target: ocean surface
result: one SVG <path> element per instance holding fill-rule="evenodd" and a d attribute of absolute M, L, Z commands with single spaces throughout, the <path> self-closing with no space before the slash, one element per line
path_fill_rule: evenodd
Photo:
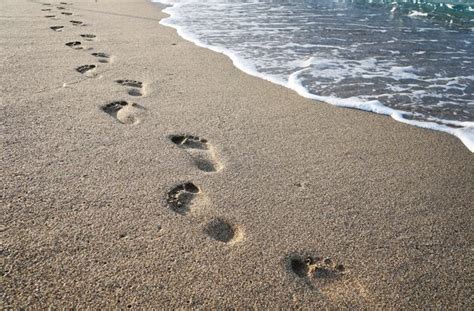
<path fill-rule="evenodd" d="M 474 153 L 474 0 L 392 0 L 314 0 L 310 1 L 170 0 L 152 0 L 170 5 L 164 11 L 171 15 L 162 24 L 176 28 L 182 37 L 199 45 L 228 55 L 237 67 L 250 74 L 293 89 L 303 96 L 335 105 L 360 109 L 390 116 L 398 121 L 449 133 L 459 137 L 470 151 Z"/>

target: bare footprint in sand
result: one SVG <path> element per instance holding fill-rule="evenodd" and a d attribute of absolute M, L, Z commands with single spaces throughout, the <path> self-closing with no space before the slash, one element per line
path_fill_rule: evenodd
<path fill-rule="evenodd" d="M 74 14 L 70 12 L 69 12 L 61 12 L 62 15 L 65 15 L 70 16 Z"/>
<path fill-rule="evenodd" d="M 206 139 L 203 139 L 196 136 L 188 135 L 175 135 L 170 137 L 170 139 L 173 143 L 186 150 L 193 160 L 194 164 L 202 171 L 207 172 L 219 172 L 222 168 L 222 164 L 218 161 L 213 147 L 208 142 Z"/>
<path fill-rule="evenodd" d="M 220 242 L 232 244 L 243 240 L 243 233 L 240 227 L 233 224 L 222 218 L 215 218 L 206 224 L 203 230 L 205 234 L 206 234 L 211 238 L 215 240 Z"/>
<path fill-rule="evenodd" d="M 53 15 L 47 15 L 43 17 L 46 17 L 44 18 L 57 19 L 55 17 L 57 16 Z"/>
<path fill-rule="evenodd" d="M 106 53 L 98 52 L 94 52 L 96 53 L 91 53 L 92 56 L 97 57 L 99 62 L 104 63 L 110 63 L 112 59 L 112 56 Z"/>
<path fill-rule="evenodd" d="M 183 215 L 187 214 L 196 208 L 200 205 L 199 199 L 202 198 L 202 193 L 200 189 L 192 182 L 189 182 L 181 184 L 175 186 L 167 192 L 166 203 L 170 209 L 179 214 Z"/>
<path fill-rule="evenodd" d="M 54 30 L 52 31 L 61 32 L 63 30 L 64 26 L 51 26 L 50 29 Z"/>
<path fill-rule="evenodd" d="M 80 34 L 81 37 L 88 41 L 94 41 L 94 40 L 96 37 L 96 35 L 90 34 Z"/>
<path fill-rule="evenodd" d="M 70 20 L 70 23 L 74 26 L 85 26 L 85 25 L 82 21 L 74 20 Z"/>
<path fill-rule="evenodd" d="M 123 124 L 131 125 L 140 123 L 141 119 L 141 115 L 143 114 L 145 109 L 141 106 L 135 103 L 129 103 L 125 101 L 117 101 L 108 104 L 102 107 L 102 110 L 108 114 L 113 117 L 118 121 Z"/>
<path fill-rule="evenodd" d="M 95 71 L 95 70 L 97 66 L 95 65 L 83 65 L 76 68 L 76 71 L 88 77 L 92 77 L 90 78 L 97 76 L 97 74 Z"/>
<path fill-rule="evenodd" d="M 132 96 L 143 96 L 143 91 L 142 93 L 143 87 L 144 87 L 142 82 L 134 80 L 116 80 L 115 82 L 123 86 L 128 87 L 128 94 Z"/>
<path fill-rule="evenodd" d="M 80 50 L 78 49 L 83 49 L 82 45 L 81 47 L 81 42 L 79 41 L 74 41 L 70 42 L 67 42 L 65 45 L 74 49 Z"/>
<path fill-rule="evenodd" d="M 289 274 L 304 282 L 311 289 L 315 289 L 329 299 L 339 304 L 348 305 L 366 305 L 369 302 L 374 300 L 371 294 L 361 281 L 351 275 L 343 264 L 335 262 L 329 258 L 324 258 L 313 256 L 307 253 L 292 253 L 285 258 L 286 268 Z"/>
<path fill-rule="evenodd" d="M 47 8 L 49 9 L 41 9 L 41 11 L 51 11 L 51 9 Z"/>
<path fill-rule="evenodd" d="M 324 258 L 313 256 L 307 254 L 291 253 L 286 259 L 287 270 L 299 278 L 303 278 L 312 283 L 321 287 L 340 278 L 344 275 L 346 269 L 344 265 L 335 263 L 329 258 Z"/>
<path fill-rule="evenodd" d="M 56 8 L 59 10 L 64 10 L 67 8 L 63 7 L 60 6 Z"/>

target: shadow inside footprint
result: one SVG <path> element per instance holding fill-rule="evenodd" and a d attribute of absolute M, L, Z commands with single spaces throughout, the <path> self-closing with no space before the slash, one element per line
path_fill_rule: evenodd
<path fill-rule="evenodd" d="M 345 270 L 344 265 L 340 264 L 335 265 L 330 258 L 323 259 L 304 254 L 300 254 L 292 253 L 286 259 L 287 269 L 298 277 L 307 279 L 307 281 L 320 282 L 317 284 L 322 285 L 329 281 L 335 280 L 342 276 Z"/>
<path fill-rule="evenodd" d="M 191 182 L 186 182 L 188 183 L 181 184 L 174 187 L 168 192 L 166 201 L 169 208 L 175 212 L 183 215 L 187 214 L 190 210 L 192 201 L 196 195 L 200 193 L 200 189 L 196 185 Z"/>
<path fill-rule="evenodd" d="M 50 29 L 52 29 L 54 31 L 58 32 L 63 31 L 61 30 L 65 27 L 63 26 L 51 26 Z"/>
<path fill-rule="evenodd" d="M 70 16 L 74 13 L 68 12 L 61 12 L 61 14 L 69 16 Z"/>
<path fill-rule="evenodd" d="M 47 8 L 49 9 L 41 9 L 41 11 L 51 11 L 51 9 Z"/>
<path fill-rule="evenodd" d="M 53 18 L 56 16 L 54 15 L 46 15 L 45 18 Z"/>
<path fill-rule="evenodd" d="M 95 71 L 96 65 L 83 65 L 76 68 L 76 71 L 82 74 L 84 74 L 89 77 L 92 77 L 96 75 L 94 71 Z"/>
<path fill-rule="evenodd" d="M 307 263 L 300 258 L 292 258 L 289 263 L 290 268 L 292 272 L 296 274 L 298 277 L 302 278 L 307 276 L 308 272 L 308 267 Z"/>
<path fill-rule="evenodd" d="M 64 10 L 67 8 L 63 7 L 60 6 L 56 8 L 59 10 Z"/>
<path fill-rule="evenodd" d="M 70 42 L 67 42 L 65 45 L 72 48 L 77 49 L 82 49 L 81 42 L 79 41 L 74 41 Z"/>
<path fill-rule="evenodd" d="M 132 80 L 116 80 L 117 83 L 124 86 L 134 87 L 138 88 L 142 88 L 143 83 L 138 81 Z"/>
<path fill-rule="evenodd" d="M 225 220 L 221 218 L 217 218 L 210 221 L 204 228 L 204 232 L 210 237 L 218 241 L 226 243 L 231 243 L 239 241 L 242 239 L 242 234 L 240 228 L 231 224 Z"/>
<path fill-rule="evenodd" d="M 108 104 L 102 107 L 102 110 L 119 121 L 120 123 L 125 124 L 136 124 L 140 122 L 139 117 L 144 108 L 135 103 L 129 103 L 125 101 L 117 101 Z"/>
<path fill-rule="evenodd" d="M 188 135 L 177 135 L 169 137 L 173 143 L 186 150 L 192 158 L 194 163 L 199 170 L 206 172 L 215 172 L 219 171 L 222 167 L 221 163 L 217 161 L 215 153 L 212 147 L 205 138 L 203 139 L 196 136 Z"/>
<path fill-rule="evenodd" d="M 70 20 L 70 23 L 75 26 L 83 25 L 83 22 L 81 21 L 74 20 Z"/>
<path fill-rule="evenodd" d="M 143 83 L 139 81 L 131 80 L 116 80 L 117 83 L 123 86 L 129 87 L 128 92 L 129 95 L 134 96 L 141 96 L 143 95 L 141 91 L 141 90 L 143 87 Z"/>
<path fill-rule="evenodd" d="M 91 55 L 95 56 L 96 57 L 105 58 L 109 58 L 110 56 L 109 54 L 98 52 L 100 53 L 92 53 Z"/>
<path fill-rule="evenodd" d="M 106 53 L 103 53 L 100 52 L 96 53 L 91 53 L 91 55 L 97 57 L 99 62 L 104 63 L 109 63 L 110 55 Z"/>
<path fill-rule="evenodd" d="M 81 37 L 88 41 L 94 41 L 92 40 L 96 38 L 96 35 L 90 34 L 80 34 Z"/>

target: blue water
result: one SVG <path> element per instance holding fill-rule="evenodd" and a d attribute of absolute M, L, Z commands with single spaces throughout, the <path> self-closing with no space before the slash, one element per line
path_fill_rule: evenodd
<path fill-rule="evenodd" d="M 356 108 L 392 116 L 396 120 L 418 126 L 447 132 L 460 138 L 470 150 L 474 153 L 474 5 L 472 1 L 452 0 L 448 3 L 441 1 L 403 0 L 394 1 L 338 0 L 288 1 L 243 1 L 153 0 L 172 4 L 164 11 L 172 15 L 161 23 L 177 28 L 181 36 L 200 45 L 229 55 L 237 67 L 249 73 L 296 90 L 299 94 L 335 105 Z"/>

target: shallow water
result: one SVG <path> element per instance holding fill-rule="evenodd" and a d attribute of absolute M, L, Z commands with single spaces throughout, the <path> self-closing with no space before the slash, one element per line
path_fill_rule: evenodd
<path fill-rule="evenodd" d="M 470 1 L 452 1 L 448 4 L 437 1 L 370 1 L 324 0 L 302 1 L 222 1 L 177 0 L 172 2 L 173 6 L 164 10 L 172 16 L 161 23 L 177 28 L 182 36 L 199 44 L 229 55 L 239 68 L 249 73 L 292 88 L 302 95 L 337 105 L 361 109 L 389 115 L 402 122 L 447 132 L 460 137 L 470 150 L 474 151 L 474 6 L 466 3 Z"/>

